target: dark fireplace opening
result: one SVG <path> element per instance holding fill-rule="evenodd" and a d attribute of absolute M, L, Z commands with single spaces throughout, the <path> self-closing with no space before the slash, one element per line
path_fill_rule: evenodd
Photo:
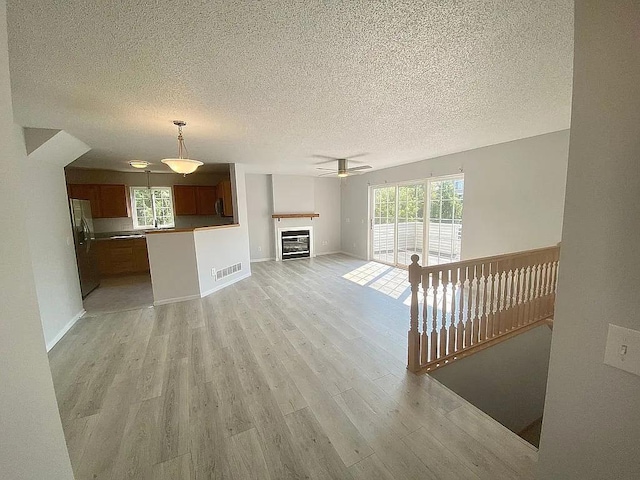
<path fill-rule="evenodd" d="M 310 230 L 294 230 L 292 231 L 285 231 L 281 232 L 282 258 L 283 260 L 300 258 L 310 258 Z"/>

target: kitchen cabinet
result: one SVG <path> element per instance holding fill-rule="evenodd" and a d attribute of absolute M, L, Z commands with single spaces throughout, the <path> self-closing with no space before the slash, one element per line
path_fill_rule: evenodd
<path fill-rule="evenodd" d="M 187 185 L 173 185 L 174 203 L 174 211 L 176 216 L 181 215 L 196 215 L 197 213 L 196 191 L 195 186 Z"/>
<path fill-rule="evenodd" d="M 215 215 L 216 190 L 216 186 L 174 185 L 174 205 L 175 215 Z"/>
<path fill-rule="evenodd" d="M 147 247 L 145 238 L 133 238 L 131 239 L 113 239 L 99 240 L 95 242 L 98 252 L 98 263 L 100 274 L 104 276 L 124 275 L 131 274 L 144 273 L 149 271 L 149 265 Z"/>
<path fill-rule="evenodd" d="M 215 203 L 217 198 L 216 190 L 216 186 L 197 186 L 196 191 L 197 215 L 216 215 L 215 207 Z"/>
<path fill-rule="evenodd" d="M 100 209 L 100 218 L 107 218 L 128 217 L 129 213 L 127 203 L 127 190 L 125 185 L 99 185 Z"/>
<path fill-rule="evenodd" d="M 97 218 L 101 217 L 100 193 L 98 185 L 84 184 L 73 184 L 68 186 L 68 197 L 74 199 L 89 200 L 91 205 L 92 217 Z"/>
<path fill-rule="evenodd" d="M 233 217 L 233 208 L 232 199 L 231 184 L 230 180 L 222 180 L 217 186 L 217 190 L 218 198 L 222 199 L 223 209 L 222 215 L 228 217 Z"/>
<path fill-rule="evenodd" d="M 82 199 L 90 201 L 93 218 L 108 218 L 129 217 L 129 212 L 127 198 L 127 189 L 125 185 L 115 184 L 70 184 L 68 187 L 68 193 L 70 198 Z"/>

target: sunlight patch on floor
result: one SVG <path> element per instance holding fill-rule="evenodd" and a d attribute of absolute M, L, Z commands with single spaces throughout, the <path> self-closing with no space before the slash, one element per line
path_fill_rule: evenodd
<path fill-rule="evenodd" d="M 392 268 L 386 265 L 374 262 L 368 262 L 368 263 L 349 272 L 342 276 L 344 278 L 360 285 L 363 286 L 367 284 L 388 270 Z"/>
<path fill-rule="evenodd" d="M 397 299 L 403 297 L 409 288 L 407 277 L 407 271 L 402 269 L 397 268 L 375 262 L 370 262 L 349 272 L 342 277 L 362 286 L 366 286 L 382 293 L 392 298 Z"/>

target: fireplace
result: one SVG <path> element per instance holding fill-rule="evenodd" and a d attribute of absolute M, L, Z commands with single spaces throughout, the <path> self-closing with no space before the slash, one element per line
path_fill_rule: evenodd
<path fill-rule="evenodd" d="M 292 231 L 285 231 L 281 232 L 281 245 L 282 259 L 309 258 L 310 256 L 310 232 L 307 230 L 294 230 Z"/>
<path fill-rule="evenodd" d="M 304 258 L 309 258 L 314 256 L 313 249 L 313 234 L 312 227 L 292 227 L 288 228 L 278 228 L 278 260 L 284 260 Z"/>

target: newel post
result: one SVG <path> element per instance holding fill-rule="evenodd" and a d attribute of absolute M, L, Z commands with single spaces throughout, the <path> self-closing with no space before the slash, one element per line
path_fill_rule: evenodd
<path fill-rule="evenodd" d="M 410 257 L 412 262 L 408 269 L 408 279 L 411 286 L 410 328 L 408 335 L 408 369 L 413 372 L 417 372 L 420 366 L 420 335 L 418 329 L 419 317 L 418 291 L 422 275 L 422 267 L 418 264 L 419 256 L 415 254 Z"/>

